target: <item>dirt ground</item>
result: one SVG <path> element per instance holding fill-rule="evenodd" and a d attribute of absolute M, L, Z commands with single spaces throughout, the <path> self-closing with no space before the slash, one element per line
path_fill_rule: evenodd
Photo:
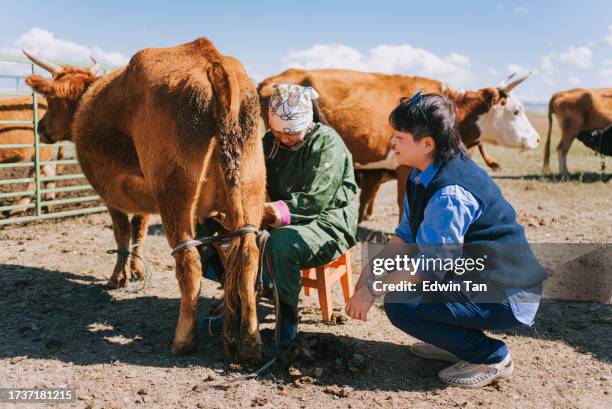
<path fill-rule="evenodd" d="M 145 246 L 145 255 L 152 272 L 151 286 L 143 293 L 132 294 L 102 288 L 112 271 L 114 256 L 105 252 L 115 247 L 109 215 L 95 215 L 0 228 L 0 382 L 2 387 L 76 387 L 77 402 L 64 406 L 83 408 L 176 407 L 220 408 L 233 407 L 309 408 L 433 407 L 612 408 L 612 306 L 600 303 L 571 303 L 548 299 L 542 306 L 533 328 L 493 333 L 509 345 L 517 368 L 513 377 L 476 391 L 448 387 L 436 377 L 445 364 L 425 361 L 410 355 L 406 346 L 416 341 L 390 325 L 380 306 L 373 307 L 368 323 L 339 319 L 336 325 L 322 324 L 316 296 L 302 297 L 300 346 L 261 377 L 220 389 L 210 386 L 249 371 L 223 355 L 220 332 L 199 328 L 199 351 L 191 356 L 178 358 L 171 355 L 170 346 L 178 313 L 178 289 L 173 270 L 173 261 L 158 218 L 153 221 Z M 612 243 L 611 182 L 599 181 L 599 159 L 581 147 L 574 146 L 568 163 L 575 176 L 569 183 L 540 177 L 541 150 L 526 152 L 491 147 L 490 152 L 505 168 L 494 177 L 515 208 L 530 241 L 538 243 Z M 360 224 L 359 243 L 352 251 L 356 281 L 363 243 L 388 238 L 396 225 L 395 181 L 382 186 L 373 219 Z M 198 313 L 205 314 L 221 297 L 217 284 L 204 279 Z M 271 346 L 272 309 L 263 303 L 260 310 L 264 339 Z M 338 312 L 343 304 L 338 285 L 333 291 Z M 531 119 L 539 124 L 544 118 L 536 115 Z"/>

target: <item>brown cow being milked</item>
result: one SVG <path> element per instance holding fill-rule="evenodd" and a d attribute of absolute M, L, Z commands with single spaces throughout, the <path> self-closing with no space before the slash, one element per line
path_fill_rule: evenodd
<path fill-rule="evenodd" d="M 453 100 L 457 108 L 457 122 L 462 139 L 468 148 L 478 147 L 487 165 L 495 170 L 500 165 L 485 154 L 483 143 L 530 149 L 536 148 L 539 142 L 539 136 L 528 120 L 522 105 L 511 91 L 526 79 L 528 75 L 496 87 L 483 88 L 476 91 L 456 91 L 439 81 L 420 77 L 361 72 L 338 69 L 305 70 L 300 69 L 290 69 L 280 74 L 268 78 L 259 83 L 258 90 L 262 106 L 266 108 L 274 83 L 292 83 L 315 88 L 320 95 L 319 106 L 326 120 L 342 137 L 353 157 L 358 181 L 361 189 L 359 216 L 360 221 L 372 214 L 374 198 L 382 182 L 398 176 L 398 201 L 401 213 L 408 168 L 395 164 L 391 141 L 394 132 L 389 123 L 389 114 L 397 105 L 401 97 L 411 96 L 420 90 L 425 93 L 441 93 Z"/>
<path fill-rule="evenodd" d="M 203 37 L 192 42 L 169 48 L 149 48 L 134 54 L 128 65 L 99 78 L 90 70 L 68 66 L 58 67 L 29 55 L 34 62 L 52 73 L 52 80 L 33 74 L 26 79 L 29 85 L 48 99 L 48 110 L 38 126 L 43 141 L 73 140 L 79 162 L 88 180 L 109 208 L 118 249 L 126 249 L 141 244 L 146 234 L 149 214 L 160 213 L 168 243 L 173 248 L 193 238 L 196 221 L 202 221 L 217 211 L 221 222 L 230 233 L 248 225 L 260 227 L 265 197 L 266 175 L 262 144 L 258 134 L 259 106 L 256 90 L 239 62 L 233 58 L 221 55 L 211 42 Z M 229 327 L 235 316 L 235 308 L 240 304 L 242 320 L 236 354 L 243 359 L 261 358 L 261 344 L 256 313 L 255 285 L 259 252 L 255 235 L 251 233 L 233 237 L 227 246 L 222 246 L 226 267 L 224 304 L 226 352 L 230 352 Z M 194 247 L 175 253 L 176 275 L 180 290 L 180 311 L 172 348 L 175 354 L 191 353 L 197 349 L 195 312 L 200 290 L 201 271 L 198 252 Z M 131 272 L 138 278 L 143 278 L 142 264 L 133 256 L 130 262 L 124 252 L 119 255 L 109 284 L 112 288 L 126 286 Z M 133 251 L 140 255 L 142 247 L 136 246 Z"/>

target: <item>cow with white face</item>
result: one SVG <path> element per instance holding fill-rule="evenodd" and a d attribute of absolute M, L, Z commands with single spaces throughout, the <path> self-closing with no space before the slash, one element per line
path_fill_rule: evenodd
<path fill-rule="evenodd" d="M 528 120 L 523 107 L 512 91 L 529 76 L 513 79 L 514 74 L 497 87 L 488 87 L 473 91 L 460 91 L 452 89 L 440 81 L 419 77 L 360 72 L 339 69 L 306 70 L 300 69 L 291 69 L 262 81 L 258 87 L 262 107 L 267 107 L 274 83 L 291 83 L 315 88 L 320 96 L 318 102 L 320 114 L 342 137 L 353 157 L 358 183 L 361 189 L 359 219 L 363 220 L 372 214 L 375 195 L 383 181 L 398 177 L 398 200 L 401 212 L 406 178 L 409 171 L 395 162 L 390 142 L 394 132 L 389 123 L 389 114 L 397 105 L 400 98 L 413 95 L 418 91 L 425 93 L 442 93 L 455 102 L 457 110 L 457 125 L 463 141 L 468 148 L 478 147 L 487 165 L 494 170 L 499 169 L 500 165 L 486 154 L 482 144 L 488 143 L 517 148 L 536 148 L 540 138 Z"/>
<path fill-rule="evenodd" d="M 541 138 L 528 119 L 523 105 L 514 94 L 511 93 L 515 87 L 529 77 L 530 73 L 525 76 L 514 81 L 508 84 L 503 83 L 498 86 L 500 97 L 498 102 L 492 105 L 488 111 L 480 116 L 476 122 L 481 132 L 479 141 L 492 144 L 515 148 L 536 149 Z M 514 74 L 509 77 L 507 81 L 511 79 Z"/>

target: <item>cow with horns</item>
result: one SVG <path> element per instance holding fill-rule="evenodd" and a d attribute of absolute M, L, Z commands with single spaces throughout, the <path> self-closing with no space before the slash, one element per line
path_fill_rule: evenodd
<path fill-rule="evenodd" d="M 126 286 L 131 271 L 138 278 L 144 277 L 139 257 L 150 214 L 160 213 L 169 246 L 175 248 L 193 239 L 196 221 L 202 221 L 216 213 L 228 232 L 236 232 L 246 226 L 260 226 L 265 198 L 266 176 L 262 144 L 258 134 L 259 105 L 256 90 L 240 63 L 232 57 L 222 55 L 208 39 L 200 38 L 192 42 L 169 48 L 149 48 L 136 53 L 127 65 L 103 76 L 96 76 L 95 70 L 55 65 L 25 53 L 35 64 L 52 73 L 51 79 L 36 75 L 27 77 L 27 84 L 47 98 L 48 108 L 38 127 L 41 140 L 49 143 L 62 140 L 72 140 L 75 144 L 78 160 L 88 180 L 108 207 L 119 252 L 109 286 L 113 288 Z M 225 292 L 225 327 L 226 352 L 230 352 L 229 328 L 240 304 L 241 326 L 235 354 L 244 359 L 261 358 L 261 344 L 256 313 L 255 283 L 257 274 L 259 250 L 255 234 L 234 235 L 220 250 L 226 263 Z M 174 354 L 183 354 L 195 351 L 197 347 L 195 315 L 202 275 L 198 251 L 192 247 L 186 246 L 174 253 L 177 278 L 180 290 L 180 311 L 172 347 Z M 127 250 L 134 247 L 132 258 Z"/>
<path fill-rule="evenodd" d="M 442 82 L 426 78 L 398 75 L 389 75 L 337 69 L 307 70 L 299 69 L 290 69 L 280 74 L 268 78 L 259 83 L 258 90 L 262 106 L 266 108 L 274 83 L 292 83 L 315 88 L 320 95 L 319 108 L 326 120 L 342 137 L 353 157 L 358 180 L 361 190 L 359 216 L 360 221 L 372 215 L 376 192 L 384 181 L 398 177 L 398 204 L 401 212 L 406 180 L 410 169 L 396 164 L 390 142 L 394 131 L 389 123 L 389 115 L 401 97 L 409 96 L 419 91 L 441 93 L 453 100 L 457 108 L 457 122 L 462 139 L 468 148 L 478 147 L 486 163 L 493 169 L 499 168 L 499 164 L 489 157 L 483 147 L 484 143 L 520 148 L 535 149 L 538 145 L 540 137 L 529 121 L 522 104 L 512 92 L 514 88 L 523 82 L 529 74 L 516 79 L 512 75 L 499 86 L 485 88 L 474 91 L 458 91 L 450 88 Z"/>

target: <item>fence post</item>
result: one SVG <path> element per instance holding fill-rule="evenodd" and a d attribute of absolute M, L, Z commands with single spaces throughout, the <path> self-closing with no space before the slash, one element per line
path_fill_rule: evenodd
<path fill-rule="evenodd" d="M 41 194 L 40 190 L 41 186 L 40 180 L 41 176 L 40 165 L 40 157 L 39 136 L 37 131 L 38 123 L 38 112 L 37 97 L 36 92 L 32 89 L 33 105 L 34 142 L 35 156 L 35 190 L 36 212 L 36 216 L 40 216 L 42 212 L 41 205 Z M 35 68 L 34 64 L 31 64 L 31 70 L 32 74 L 35 74 Z"/>

